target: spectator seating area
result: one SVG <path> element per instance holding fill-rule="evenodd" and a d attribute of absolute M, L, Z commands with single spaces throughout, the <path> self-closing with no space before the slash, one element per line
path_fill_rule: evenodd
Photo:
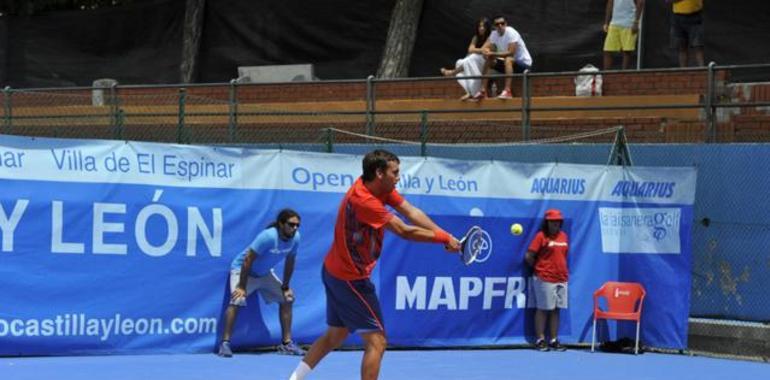
<path fill-rule="evenodd" d="M 636 143 L 680 143 L 708 141 L 707 71 L 630 71 L 604 73 L 602 97 L 576 97 L 572 74 L 548 76 L 537 74 L 529 78 L 530 98 L 528 115 L 522 112 L 522 77 L 514 78 L 512 100 L 485 99 L 479 102 L 460 102 L 462 90 L 452 78 L 420 78 L 373 82 L 373 102 L 367 103 L 367 83 L 363 81 L 324 81 L 297 83 L 232 85 L 196 85 L 188 87 L 118 87 L 114 94 L 105 94 L 106 106 L 92 106 L 90 89 L 13 91 L 11 104 L 0 111 L 0 118 L 6 120 L 6 133 L 23 135 L 212 143 L 317 142 L 324 129 L 331 127 L 358 133 L 373 131 L 379 137 L 418 141 L 424 124 L 428 126 L 428 141 L 446 143 L 485 143 L 518 141 L 522 139 L 522 116 L 529 116 L 529 139 L 539 139 L 598 130 L 623 125 L 629 140 Z M 770 107 L 733 107 L 716 108 L 717 142 L 770 142 Z M 770 83 L 730 83 L 728 71 L 716 71 L 714 102 L 737 104 L 770 101 Z M 610 142 L 613 136 L 599 136 L 595 142 Z M 116 107 L 109 104 L 113 97 L 119 99 Z"/>

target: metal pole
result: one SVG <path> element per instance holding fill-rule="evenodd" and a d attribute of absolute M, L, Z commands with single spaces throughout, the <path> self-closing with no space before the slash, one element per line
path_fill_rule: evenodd
<path fill-rule="evenodd" d="M 374 84 L 374 75 L 369 75 L 366 80 L 366 134 L 370 136 L 374 135 L 375 120 L 374 111 L 375 113 Z"/>
<path fill-rule="evenodd" d="M 530 137 L 530 99 L 529 76 L 529 69 L 525 69 L 523 73 L 522 82 L 522 112 L 521 116 L 522 138 L 523 141 L 528 141 Z"/>
<path fill-rule="evenodd" d="M 4 98 L 4 110 L 5 118 L 4 116 L 5 132 L 6 134 L 10 134 L 12 127 L 12 90 L 10 86 L 6 86 L 3 90 Z"/>
<path fill-rule="evenodd" d="M 121 140 L 123 139 L 123 130 L 125 115 L 123 110 L 119 108 L 117 115 L 116 139 Z"/>
<path fill-rule="evenodd" d="M 327 153 L 333 153 L 334 136 L 332 128 L 327 128 L 326 131 L 326 149 Z"/>
<path fill-rule="evenodd" d="M 178 117 L 177 138 L 177 143 L 183 143 L 184 139 L 185 117 L 185 106 L 186 94 L 187 92 L 185 88 L 180 88 L 179 91 Z"/>
<path fill-rule="evenodd" d="M 237 114 L 238 110 L 237 93 L 237 79 L 233 79 L 230 81 L 229 96 L 229 120 L 228 124 L 229 140 L 233 144 L 237 139 Z"/>
<path fill-rule="evenodd" d="M 707 118 L 707 142 L 716 143 L 716 122 L 714 102 L 714 79 L 715 75 L 714 70 L 716 63 L 712 61 L 708 64 L 707 73 L 707 92 L 705 102 L 705 110 Z"/>
<path fill-rule="evenodd" d="M 427 156 L 427 146 L 428 124 L 428 114 L 426 110 L 421 113 L 420 135 L 421 147 L 421 156 L 423 157 Z"/>
<path fill-rule="evenodd" d="M 118 110 L 119 108 L 117 98 L 117 83 L 113 83 L 110 87 L 110 96 L 109 100 L 111 125 L 114 131 L 117 129 L 118 117 Z"/>
<path fill-rule="evenodd" d="M 640 70 L 642 66 L 643 44 L 643 36 L 644 14 L 644 9 L 640 16 L 638 33 L 637 46 L 637 59 L 636 70 Z"/>

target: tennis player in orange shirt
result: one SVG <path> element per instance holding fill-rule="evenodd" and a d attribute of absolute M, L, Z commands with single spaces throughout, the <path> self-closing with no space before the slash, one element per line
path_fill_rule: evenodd
<path fill-rule="evenodd" d="M 341 346 L 351 332 L 359 333 L 364 343 L 364 354 L 361 367 L 361 379 L 370 380 L 378 378 L 381 363 L 387 344 L 381 310 L 374 285 L 370 280 L 370 275 L 380 256 L 385 228 L 402 238 L 414 241 L 440 243 L 450 252 L 460 251 L 460 242 L 433 222 L 423 211 L 407 202 L 395 189 L 399 179 L 400 160 L 396 155 L 385 150 L 375 150 L 365 155 L 363 162 L 363 174 L 348 190 L 339 207 L 332 245 L 325 258 L 322 273 L 327 302 L 327 331 L 317 339 L 291 375 L 289 380 L 302 380 L 331 351 Z M 390 206 L 407 219 L 411 224 L 406 223 L 387 209 L 386 205 Z"/>

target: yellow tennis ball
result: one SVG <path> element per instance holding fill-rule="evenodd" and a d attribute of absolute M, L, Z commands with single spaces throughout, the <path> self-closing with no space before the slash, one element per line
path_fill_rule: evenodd
<path fill-rule="evenodd" d="M 513 235 L 521 235 L 523 232 L 523 227 L 522 225 L 518 223 L 515 223 L 511 225 L 510 230 Z"/>

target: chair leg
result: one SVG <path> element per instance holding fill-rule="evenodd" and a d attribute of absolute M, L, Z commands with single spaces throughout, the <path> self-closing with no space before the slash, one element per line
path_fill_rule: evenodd
<path fill-rule="evenodd" d="M 636 338 L 635 345 L 635 355 L 639 354 L 638 353 L 639 348 L 640 330 L 640 322 L 641 321 L 637 320 Z"/>
<path fill-rule="evenodd" d="M 594 318 L 593 322 L 592 337 L 591 352 L 594 352 L 595 341 L 596 337 L 596 319 Z"/>

